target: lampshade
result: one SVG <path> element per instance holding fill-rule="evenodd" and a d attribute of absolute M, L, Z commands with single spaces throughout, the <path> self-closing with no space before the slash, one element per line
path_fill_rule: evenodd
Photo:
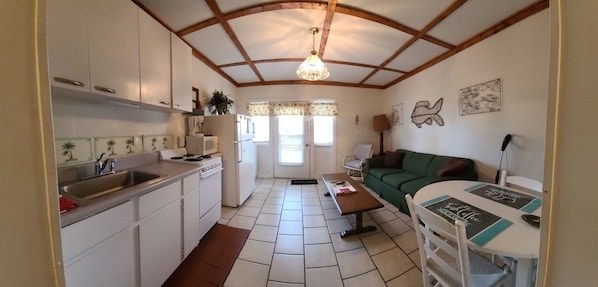
<path fill-rule="evenodd" d="M 311 81 L 323 80 L 327 78 L 330 74 L 328 70 L 324 64 L 317 55 L 315 48 L 315 34 L 319 33 L 319 28 L 313 27 L 308 30 L 312 35 L 312 49 L 311 53 L 305 60 L 297 69 L 296 72 L 299 77 L 306 80 Z"/>
<path fill-rule="evenodd" d="M 381 115 L 377 115 L 373 117 L 374 130 L 377 132 L 382 132 L 391 128 L 391 127 L 390 123 L 386 117 L 387 116 L 383 114 Z"/>

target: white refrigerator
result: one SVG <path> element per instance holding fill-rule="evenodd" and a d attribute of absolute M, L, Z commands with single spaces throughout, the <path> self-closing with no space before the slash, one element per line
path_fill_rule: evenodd
<path fill-rule="evenodd" d="M 242 205 L 245 200 L 251 195 L 256 186 L 257 162 L 257 156 L 255 144 L 253 143 L 254 131 L 254 126 L 251 118 L 245 115 L 237 114 L 225 114 L 227 115 L 207 116 L 204 117 L 203 128 L 204 135 L 213 135 L 218 136 L 218 149 L 222 156 L 223 165 L 222 184 L 222 204 L 226 206 L 235 207 Z"/>

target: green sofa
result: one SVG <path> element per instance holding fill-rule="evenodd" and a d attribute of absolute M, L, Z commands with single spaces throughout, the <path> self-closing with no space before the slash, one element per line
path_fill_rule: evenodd
<path fill-rule="evenodd" d="M 381 196 L 384 199 L 398 208 L 404 213 L 409 214 L 409 212 L 405 198 L 406 193 L 414 196 L 418 190 L 427 185 L 435 182 L 451 180 L 477 180 L 478 176 L 474 161 L 470 159 L 444 156 L 417 152 L 401 149 L 399 149 L 393 152 L 389 152 L 382 156 L 373 157 L 365 161 L 364 175 L 365 177 L 365 185 Z"/>

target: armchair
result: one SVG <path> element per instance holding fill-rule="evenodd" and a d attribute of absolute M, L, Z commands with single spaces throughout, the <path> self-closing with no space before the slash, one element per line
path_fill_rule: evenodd
<path fill-rule="evenodd" d="M 351 176 L 352 178 L 359 179 L 363 180 L 363 175 L 362 170 L 364 166 L 366 159 L 370 158 L 373 154 L 373 144 L 357 144 L 354 148 L 353 154 L 343 157 L 343 166 L 347 171 L 347 175 Z"/>

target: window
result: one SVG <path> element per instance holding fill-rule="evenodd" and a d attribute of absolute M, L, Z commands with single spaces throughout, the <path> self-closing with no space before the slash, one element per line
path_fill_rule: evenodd
<path fill-rule="evenodd" d="M 270 129 L 269 120 L 270 120 L 269 116 L 252 116 L 252 120 L 254 124 L 254 137 L 253 141 L 256 142 L 269 142 L 270 138 Z"/>
<path fill-rule="evenodd" d="M 278 122 L 279 126 L 278 130 L 279 144 L 279 165 L 295 165 L 299 166 L 304 164 L 304 117 L 293 115 L 291 116 L 278 116 Z"/>
<path fill-rule="evenodd" d="M 332 146 L 334 142 L 334 116 L 313 116 L 313 142 L 315 146 Z"/>

